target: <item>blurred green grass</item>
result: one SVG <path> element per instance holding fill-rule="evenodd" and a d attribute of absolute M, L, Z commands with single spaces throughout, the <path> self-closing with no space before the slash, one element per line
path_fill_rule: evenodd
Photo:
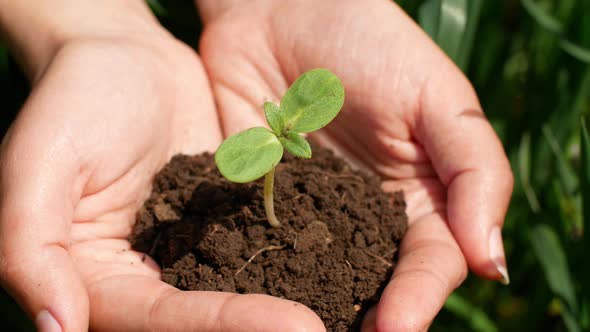
<path fill-rule="evenodd" d="M 510 158 L 516 181 L 514 193 L 504 228 L 505 242 L 512 284 L 508 287 L 471 277 L 450 298 L 432 326 L 433 331 L 589 331 L 590 274 L 585 254 L 590 248 L 587 232 L 590 228 L 590 141 L 582 136 L 590 110 L 590 1 L 558 0 L 427 0 L 422 1 L 398 1 L 423 27 L 468 76 L 475 86 L 486 114 L 499 135 Z"/>
<path fill-rule="evenodd" d="M 515 176 L 515 190 L 504 227 L 505 244 L 511 278 L 510 287 L 471 276 L 450 298 L 432 326 L 431 331 L 590 331 L 590 265 L 586 256 L 590 249 L 590 143 L 587 130 L 590 111 L 590 0 L 397 0 L 399 4 L 418 22 L 470 78 L 476 88 L 486 114 L 500 137 L 509 156 Z M 149 0 L 150 5 L 165 26 L 181 39 L 196 47 L 200 26 L 189 1 Z M 0 126 L 4 130 L 28 93 L 26 81 L 4 48 L 0 48 L 0 108 L 4 114 Z M 31 327 L 15 305 L 4 293 L 0 293 L 0 330 L 15 331 L 30 331 Z"/>

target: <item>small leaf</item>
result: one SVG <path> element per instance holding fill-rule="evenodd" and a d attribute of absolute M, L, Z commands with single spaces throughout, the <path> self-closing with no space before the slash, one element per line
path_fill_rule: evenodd
<path fill-rule="evenodd" d="M 280 161 L 283 154 L 283 148 L 277 136 L 266 128 L 256 127 L 244 131 L 229 137 L 219 147 L 215 155 L 215 161 L 218 168 L 224 177 L 233 182 L 244 183 L 255 180 L 263 176 L 276 166 Z"/>
<path fill-rule="evenodd" d="M 311 158 L 312 154 L 312 151 L 310 146 L 306 139 L 300 135 L 294 132 L 287 132 L 285 137 L 279 137 L 279 139 L 285 149 L 297 157 L 306 158 Z"/>
<path fill-rule="evenodd" d="M 333 120 L 343 106 L 344 98 L 344 89 L 342 84 L 338 77 L 327 69 L 316 69 L 307 72 L 300 76 L 290 87 L 281 101 L 280 107 L 285 125 L 285 130 L 301 133 L 311 132 L 323 127 Z"/>
<path fill-rule="evenodd" d="M 274 133 L 278 136 L 282 134 L 284 126 L 284 121 L 281 115 L 280 110 L 278 106 L 271 102 L 264 102 L 264 111 L 267 122 Z"/>

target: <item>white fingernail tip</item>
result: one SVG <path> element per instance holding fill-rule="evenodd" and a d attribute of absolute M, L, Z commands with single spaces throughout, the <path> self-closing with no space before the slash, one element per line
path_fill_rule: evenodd
<path fill-rule="evenodd" d="M 504 285 L 508 285 L 510 282 L 508 271 L 506 266 L 506 262 L 504 249 L 500 227 L 498 226 L 494 226 L 491 231 L 489 235 L 489 253 L 490 259 L 494 264 L 497 270 L 501 277 L 499 281 Z"/>
<path fill-rule="evenodd" d="M 37 316 L 35 320 L 35 324 L 40 332 L 62 332 L 62 328 L 52 315 L 46 310 L 42 310 Z"/>

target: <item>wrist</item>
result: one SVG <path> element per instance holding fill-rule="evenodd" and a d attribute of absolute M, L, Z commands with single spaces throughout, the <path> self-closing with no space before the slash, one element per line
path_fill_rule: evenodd
<path fill-rule="evenodd" d="M 0 0 L 0 30 L 18 60 L 30 79 L 34 79 L 40 75 L 51 61 L 56 52 L 65 44 L 71 40 L 94 38 L 115 38 L 119 36 L 131 36 L 156 32 L 153 26 L 158 26 L 157 20 L 153 17 L 143 0 L 103 0 L 99 1 L 85 0 L 60 0 L 56 1 L 42 0 Z"/>

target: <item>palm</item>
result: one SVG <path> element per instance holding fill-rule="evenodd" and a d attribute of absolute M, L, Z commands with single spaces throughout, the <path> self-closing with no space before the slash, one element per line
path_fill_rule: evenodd
<path fill-rule="evenodd" d="M 89 60 L 92 69 L 80 68 L 82 77 L 77 77 L 78 82 L 94 82 L 92 88 L 85 91 L 68 90 L 78 98 L 88 97 L 83 102 L 97 101 L 85 112 L 97 112 L 105 121 L 96 122 L 96 117 L 83 117 L 88 123 L 77 123 L 78 128 L 93 129 L 90 134 L 79 133 L 76 137 L 85 137 L 75 148 L 76 153 L 89 156 L 81 162 L 94 170 L 89 174 L 80 173 L 77 181 L 86 182 L 79 202 L 74 207 L 70 252 L 82 276 L 89 295 L 92 325 L 96 329 L 111 328 L 112 320 L 106 320 L 102 317 L 117 316 L 118 312 L 111 312 L 113 297 L 126 301 L 133 300 L 138 305 L 149 305 L 171 289 L 160 281 L 157 265 L 140 253 L 134 252 L 126 239 L 130 233 L 138 206 L 148 195 L 152 176 L 176 153 L 195 153 L 213 149 L 220 143 L 220 134 L 206 80 L 196 56 L 176 45 L 170 45 L 169 51 L 177 68 L 165 68 L 165 72 L 157 69 L 166 63 L 154 63 L 131 47 L 126 51 L 114 45 L 108 64 L 101 56 L 89 49 L 90 54 L 77 54 Z M 113 79 L 119 73 L 126 73 L 119 86 Z M 69 64 L 65 67 L 69 71 L 75 69 Z M 148 327 L 132 327 L 143 330 Z M 69 83 L 62 78 L 63 85 Z M 119 325 L 119 329 L 130 330 Z M 178 73 L 173 76 L 165 73 Z"/>
<path fill-rule="evenodd" d="M 182 292 L 160 281 L 159 269 L 150 258 L 132 250 L 128 241 L 138 207 L 148 195 L 153 175 L 176 153 L 194 153 L 214 150 L 221 142 L 221 132 L 208 82 L 201 65 L 194 53 L 171 39 L 150 35 L 148 42 L 136 43 L 129 40 L 72 43 L 63 48 L 37 83 L 32 94 L 4 142 L 1 157 L 3 163 L 1 184 L 3 194 L 0 229 L 0 253 L 15 253 L 5 256 L 10 270 L 0 276 L 6 288 L 28 287 L 18 294 L 21 301 L 28 302 L 34 313 L 50 309 L 64 331 L 84 331 L 90 326 L 95 331 L 188 331 L 233 331 L 246 330 L 269 331 L 298 329 L 298 323 L 316 330 L 322 323 L 307 309 L 270 296 L 201 292 Z M 276 315 L 275 319 L 255 319 L 267 314 L 270 307 Z M 37 292 L 31 294 L 29 285 L 35 285 Z"/>
<path fill-rule="evenodd" d="M 425 328 L 443 304 L 446 297 L 461 281 L 467 273 L 465 260 L 447 225 L 447 190 L 451 194 L 453 178 L 464 172 L 445 160 L 453 157 L 440 155 L 441 145 L 454 145 L 454 139 L 444 137 L 445 130 L 458 129 L 448 126 L 449 111 L 462 112 L 472 117 L 471 121 L 482 121 L 478 102 L 467 82 L 458 71 L 411 21 L 387 1 L 310 1 L 258 1 L 235 7 L 210 23 L 201 43 L 203 60 L 211 80 L 226 135 L 263 123 L 262 103 L 269 100 L 277 102 L 291 82 L 306 70 L 321 67 L 328 68 L 340 76 L 346 89 L 346 99 L 343 111 L 328 127 L 314 135 L 317 140 L 332 148 L 358 166 L 374 172 L 382 177 L 384 190 L 405 190 L 411 226 L 402 246 L 399 266 L 378 307 L 378 320 L 382 330 L 398 327 L 420 330 Z M 496 141 L 486 142 L 484 136 L 484 141 L 494 153 L 500 152 Z M 487 124 L 476 123 L 471 130 L 479 128 L 489 135 Z M 455 211 L 451 205 L 449 213 L 464 215 L 472 211 Z M 463 161 L 468 168 L 471 157 L 480 158 L 475 154 Z M 462 98 L 448 99 L 454 93 Z M 418 313 L 407 308 L 422 308 Z M 444 81 L 451 76 L 451 82 Z"/>
<path fill-rule="evenodd" d="M 160 282 L 157 266 L 130 249 L 127 238 L 130 233 L 138 207 L 149 193 L 151 179 L 173 154 L 181 152 L 192 153 L 213 149 L 219 144 L 221 136 L 206 78 L 197 57 L 174 42 L 168 42 L 166 50 L 171 61 L 165 62 L 144 46 L 128 42 L 101 41 L 69 45 L 61 50 L 35 87 L 34 91 L 7 138 L 2 156 L 7 164 L 3 180 L 25 174 L 34 174 L 35 183 L 17 183 L 12 190 L 26 190 L 31 185 L 37 186 L 33 192 L 47 192 L 48 197 L 29 197 L 29 203 L 41 209 L 46 206 L 62 218 L 45 220 L 38 230 L 39 234 L 50 234 L 49 251 L 58 252 L 66 248 L 81 278 L 67 274 L 61 281 L 76 291 L 71 300 L 77 310 L 82 310 L 78 316 L 80 330 L 86 324 L 84 308 L 89 300 L 91 324 L 95 330 L 118 329 L 125 330 L 146 329 L 140 326 L 125 328 L 124 323 L 134 317 L 121 318 L 121 312 L 112 311 L 113 300 L 136 304 L 140 315 L 141 306 L 148 306 L 170 288 Z M 71 265 L 68 261 L 54 259 L 51 264 L 62 265 Z M 17 163 L 25 157 L 33 158 L 26 163 Z"/>
<path fill-rule="evenodd" d="M 427 76 L 429 68 L 424 68 L 416 56 L 425 50 L 417 49 L 394 58 L 381 56 L 382 41 L 358 35 L 359 28 L 340 13 L 338 19 L 331 22 L 321 18 L 322 11 L 335 5 L 313 3 L 313 11 L 307 12 L 298 5 L 294 9 L 287 5 L 273 7 L 270 23 L 244 11 L 258 12 L 264 17 L 265 9 L 241 8 L 239 16 L 232 13 L 214 23 L 202 44 L 204 60 L 216 93 L 224 131 L 228 135 L 263 122 L 262 103 L 269 100 L 278 102 L 289 84 L 306 70 L 323 67 L 333 70 L 342 78 L 346 89 L 346 103 L 343 111 L 326 129 L 314 134 L 314 138 L 336 150 L 356 165 L 379 174 L 388 188 L 410 186 L 418 192 L 408 192 L 410 216 L 415 217 L 424 202 L 415 201 L 420 197 L 428 196 L 440 209 L 444 200 L 436 175 L 426 153 L 416 137 L 415 125 L 419 111 L 420 78 Z M 382 77 L 387 66 L 395 70 L 387 72 L 393 77 Z M 247 28 L 249 36 L 233 34 Z M 421 214 L 435 211 L 435 206 L 424 209 Z M 419 184 L 412 182 L 418 179 L 429 180 Z M 357 14 L 350 10 L 351 19 Z M 396 45 L 404 41 L 392 40 Z M 341 24 L 342 20 L 353 24 Z"/>

